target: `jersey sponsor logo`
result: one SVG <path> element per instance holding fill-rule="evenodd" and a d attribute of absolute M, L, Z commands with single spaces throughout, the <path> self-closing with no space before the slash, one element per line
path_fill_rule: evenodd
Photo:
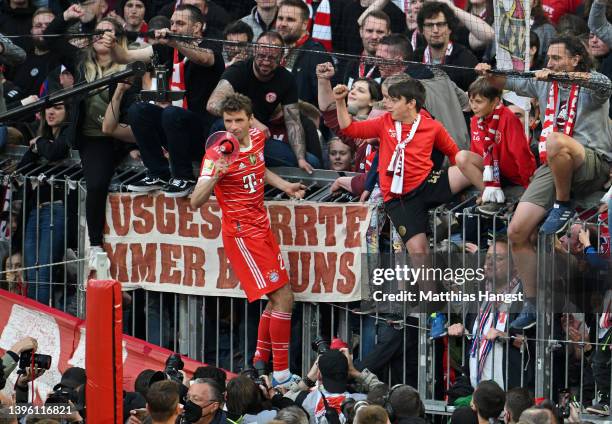
<path fill-rule="evenodd" d="M 243 178 L 243 185 L 244 189 L 248 190 L 248 193 L 255 193 L 256 191 L 256 185 L 257 185 L 255 173 L 250 173 L 252 174 L 245 175 Z"/>
<path fill-rule="evenodd" d="M 239 165 L 239 169 L 243 169 L 247 167 L 246 166 L 245 164 L 241 162 Z"/>
<path fill-rule="evenodd" d="M 277 98 L 277 94 L 273 92 L 270 92 L 266 94 L 265 98 L 268 103 L 273 103 Z"/>
<path fill-rule="evenodd" d="M 251 164 L 251 165 L 255 165 L 257 161 L 257 156 L 254 154 L 250 154 L 249 156 L 249 160 Z"/>

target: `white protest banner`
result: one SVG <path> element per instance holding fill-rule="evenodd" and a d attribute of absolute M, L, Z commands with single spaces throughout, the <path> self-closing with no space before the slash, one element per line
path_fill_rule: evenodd
<path fill-rule="evenodd" d="M 149 290 L 215 296 L 245 297 L 225 256 L 221 235 L 221 211 L 214 198 L 197 210 L 191 209 L 188 198 L 168 198 L 160 194 L 156 196 L 117 193 L 109 195 L 106 214 L 105 247 L 111 262 L 111 276 L 128 288 L 140 287 Z M 272 231 L 279 243 L 290 277 L 291 284 L 297 300 L 323 302 L 347 302 L 361 299 L 361 276 L 367 277 L 366 264 L 361 261 L 365 246 L 365 236 L 370 220 L 371 206 L 359 204 L 338 204 L 307 202 L 271 202 L 265 202 L 270 218 Z"/>

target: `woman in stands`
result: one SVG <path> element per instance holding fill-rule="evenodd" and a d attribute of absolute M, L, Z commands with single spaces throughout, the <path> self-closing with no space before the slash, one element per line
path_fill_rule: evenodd
<path fill-rule="evenodd" d="M 79 150 L 87 189 L 86 208 L 86 218 L 91 248 L 89 253 L 90 268 L 96 253 L 102 251 L 107 194 L 116 164 L 128 153 L 128 143 L 136 143 L 129 127 L 117 126 L 112 134 L 105 134 L 102 130 L 103 117 L 113 94 L 114 86 L 91 91 L 74 98 L 74 114 L 71 124 L 74 135 L 71 146 Z M 76 84 L 93 81 L 122 70 L 126 67 L 113 62 L 110 51 L 101 40 L 101 36 L 95 36 L 93 44 L 79 50 L 63 38 L 49 38 L 48 43 L 51 51 L 60 56 L 61 61 L 74 76 Z M 77 4 L 73 4 L 48 26 L 46 34 L 65 33 L 71 25 L 84 16 L 84 10 Z M 102 18 L 94 29 L 113 32 L 118 42 L 124 47 L 128 44 L 119 24 L 111 18 Z M 119 110 L 114 110 L 120 117 L 134 100 L 134 96 L 125 94 Z"/>
<path fill-rule="evenodd" d="M 65 196 L 64 183 L 59 181 L 55 182 L 48 180 L 40 183 L 37 175 L 30 175 L 32 184 L 26 184 L 24 190 L 26 201 L 23 212 L 26 217 L 23 249 L 24 265 L 28 268 L 38 265 L 44 265 L 61 261 L 64 255 L 65 229 Z M 71 119 L 68 106 L 59 102 L 44 109 L 37 137 L 29 141 L 30 148 L 23 156 L 18 166 L 19 172 L 25 175 L 36 167 L 37 174 L 43 174 L 46 169 L 39 166 L 39 159 L 43 158 L 51 162 L 62 160 L 69 156 L 70 140 L 68 124 Z M 54 267 L 42 267 L 42 268 L 26 270 L 27 296 L 49 306 L 54 271 Z"/>

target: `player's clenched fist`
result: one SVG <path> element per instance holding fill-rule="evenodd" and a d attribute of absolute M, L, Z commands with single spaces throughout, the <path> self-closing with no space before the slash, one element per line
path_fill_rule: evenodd
<path fill-rule="evenodd" d="M 347 97 L 349 90 L 347 86 L 345 85 L 339 84 L 341 85 L 336 85 L 333 90 L 335 100 L 341 100 Z"/>
<path fill-rule="evenodd" d="M 215 175 L 219 176 L 220 177 L 226 174 L 228 171 L 229 166 L 225 158 L 221 157 L 214 163 L 215 169 Z"/>

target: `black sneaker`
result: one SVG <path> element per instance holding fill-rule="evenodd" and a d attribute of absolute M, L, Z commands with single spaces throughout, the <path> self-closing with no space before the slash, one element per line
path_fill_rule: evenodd
<path fill-rule="evenodd" d="M 499 213 L 506 207 L 505 203 L 488 202 L 483 204 L 476 207 L 476 211 L 482 215 L 491 216 L 497 215 Z"/>
<path fill-rule="evenodd" d="M 168 181 L 155 177 L 146 176 L 142 179 L 127 186 L 127 190 L 135 192 L 148 192 L 161 189 L 168 184 Z"/>
<path fill-rule="evenodd" d="M 176 178 L 172 178 L 168 184 L 163 187 L 163 191 L 166 197 L 171 197 L 175 198 L 187 196 L 193 189 L 195 186 L 195 181 L 191 180 L 187 180 Z"/>

